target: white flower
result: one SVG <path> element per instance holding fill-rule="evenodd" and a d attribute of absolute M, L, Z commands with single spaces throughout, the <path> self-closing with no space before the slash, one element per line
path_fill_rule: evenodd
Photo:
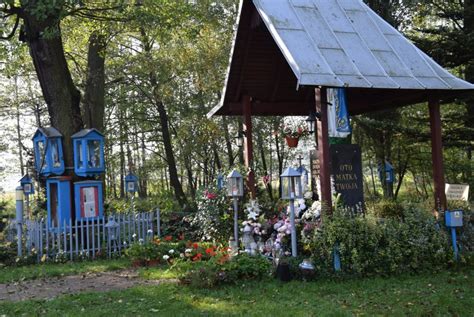
<path fill-rule="evenodd" d="M 185 250 L 185 253 L 192 253 L 192 249 L 189 248 Z"/>
<path fill-rule="evenodd" d="M 145 243 L 144 242 L 144 241 L 141 237 L 139 240 L 140 245 L 141 244 Z"/>
<path fill-rule="evenodd" d="M 163 259 L 166 261 L 171 257 L 168 255 L 163 255 Z"/>
<path fill-rule="evenodd" d="M 151 235 L 152 233 L 153 235 L 153 230 L 150 229 L 146 232 Z"/>
<path fill-rule="evenodd" d="M 173 254 L 175 251 L 172 249 L 171 248 L 168 252 L 170 253 L 168 254 Z"/>
<path fill-rule="evenodd" d="M 251 219 L 256 220 L 258 215 L 256 212 L 252 211 L 248 213 L 248 219 Z"/>
<path fill-rule="evenodd" d="M 180 258 L 184 258 L 185 256 L 185 254 L 184 253 L 180 253 Z"/>
<path fill-rule="evenodd" d="M 137 236 L 137 234 L 135 232 L 132 236 L 133 239 L 134 237 L 134 240 Z"/>

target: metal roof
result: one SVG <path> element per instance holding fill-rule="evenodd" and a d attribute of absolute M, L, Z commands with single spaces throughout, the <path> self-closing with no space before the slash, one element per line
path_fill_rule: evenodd
<path fill-rule="evenodd" d="M 94 128 L 90 128 L 92 129 L 83 129 L 72 135 L 71 138 L 81 138 L 93 132 L 95 132 L 101 136 L 103 136 L 103 134 L 98 130 Z"/>
<path fill-rule="evenodd" d="M 306 114 L 314 101 L 314 86 L 337 87 L 347 87 L 351 114 L 361 113 L 406 105 L 424 101 L 428 98 L 428 94 L 435 94 L 441 98 L 451 98 L 463 90 L 473 90 L 473 85 L 454 76 L 444 69 L 370 9 L 362 0 L 242 0 L 238 20 L 238 28 L 234 40 L 226 84 L 220 105 L 214 108 L 209 114 L 241 115 L 240 97 L 247 93 L 259 104 L 251 109 L 254 115 L 291 115 Z"/>
<path fill-rule="evenodd" d="M 394 28 L 386 22 L 360 0 L 253 0 L 258 12 L 297 78 L 300 85 L 318 85 L 336 87 L 424 89 L 474 89 L 473 85 L 457 78 L 437 64 Z"/>
<path fill-rule="evenodd" d="M 40 129 L 39 127 L 35 133 L 33 138 L 36 137 L 37 134 L 40 133 L 44 135 L 49 138 L 60 137 L 62 137 L 62 135 L 56 128 L 52 127 L 47 127 L 45 128 L 41 127 Z"/>

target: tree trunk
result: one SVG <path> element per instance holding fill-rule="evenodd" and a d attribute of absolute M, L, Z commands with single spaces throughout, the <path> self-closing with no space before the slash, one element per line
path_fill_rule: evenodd
<path fill-rule="evenodd" d="M 40 5 L 44 5 L 43 1 L 35 0 L 23 1 L 23 18 L 25 26 L 26 40 L 29 46 L 33 62 L 48 110 L 52 126 L 59 130 L 63 136 L 63 147 L 65 166 L 69 168 L 73 166 L 73 149 L 71 136 L 83 128 L 83 123 L 80 108 L 80 93 L 73 83 L 64 54 L 58 15 L 61 10 L 55 10 L 56 15 L 51 15 L 41 20 L 37 19 L 34 14 Z M 57 31 L 56 35 L 47 38 L 43 38 L 43 33 L 49 33 L 52 31 Z M 73 174 L 71 169 L 67 169 L 66 174 Z"/>
<path fill-rule="evenodd" d="M 94 31 L 89 38 L 89 40 L 87 74 L 86 86 L 84 98 L 84 116 L 85 126 L 88 128 L 95 128 L 102 132 L 104 128 L 105 100 L 105 63 L 106 41 L 105 35 L 101 34 L 97 31 Z"/>

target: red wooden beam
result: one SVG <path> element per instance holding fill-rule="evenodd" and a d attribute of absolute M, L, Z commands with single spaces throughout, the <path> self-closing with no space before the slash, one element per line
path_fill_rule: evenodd
<path fill-rule="evenodd" d="M 332 203 L 330 162 L 329 147 L 328 124 L 328 115 L 327 92 L 327 88 L 315 88 L 315 93 L 316 111 L 321 114 L 321 119 L 317 121 L 318 127 L 318 147 L 320 163 L 320 175 L 321 197 L 322 206 L 327 214 L 332 214 Z"/>
<path fill-rule="evenodd" d="M 247 184 L 251 198 L 256 199 L 255 178 L 253 167 L 253 153 L 252 130 L 251 109 L 252 101 L 252 97 L 244 95 L 242 98 L 243 117 L 244 145 L 244 161 L 248 172 L 247 177 Z"/>
<path fill-rule="evenodd" d="M 446 211 L 447 205 L 445 191 L 445 184 L 443 160 L 442 145 L 441 119 L 440 116 L 440 106 L 439 99 L 430 96 L 429 101 L 429 109 L 431 133 L 433 172 L 434 183 L 435 205 L 436 210 L 441 211 Z"/>

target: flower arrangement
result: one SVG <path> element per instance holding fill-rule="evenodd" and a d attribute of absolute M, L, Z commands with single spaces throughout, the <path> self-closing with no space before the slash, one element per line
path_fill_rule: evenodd
<path fill-rule="evenodd" d="M 285 121 L 283 128 L 283 134 L 285 137 L 294 138 L 300 138 L 305 137 L 309 135 L 309 132 L 306 125 L 304 121 L 296 120 L 287 120 L 289 121 Z"/>

